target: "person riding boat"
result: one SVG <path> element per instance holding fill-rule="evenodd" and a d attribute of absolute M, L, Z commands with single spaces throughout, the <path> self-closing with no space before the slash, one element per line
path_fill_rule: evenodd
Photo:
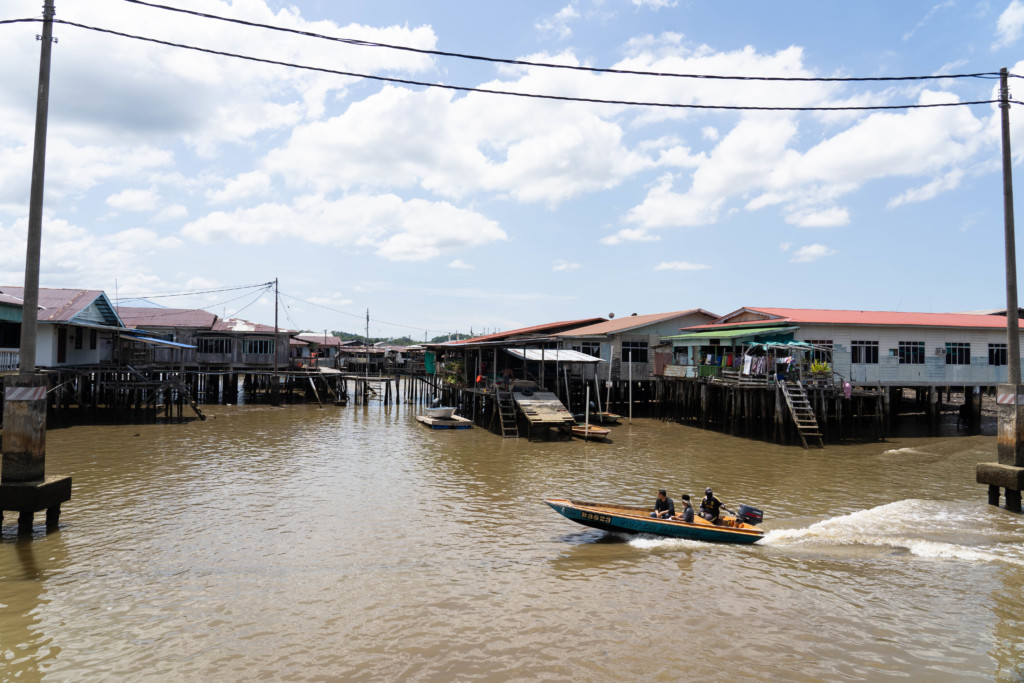
<path fill-rule="evenodd" d="M 673 500 L 668 498 L 665 489 L 660 489 L 657 495 L 654 512 L 649 515 L 653 518 L 668 519 L 675 515 L 675 509 Z"/>
<path fill-rule="evenodd" d="M 700 513 L 701 517 L 716 524 L 719 520 L 720 509 L 723 503 L 714 496 L 712 489 L 709 486 L 705 491 L 705 495 L 700 504 Z"/>
<path fill-rule="evenodd" d="M 688 523 L 692 523 L 694 519 L 694 510 L 691 504 L 689 494 L 683 494 L 681 497 L 681 502 L 683 506 L 683 512 L 672 517 L 673 520 L 686 522 Z"/>

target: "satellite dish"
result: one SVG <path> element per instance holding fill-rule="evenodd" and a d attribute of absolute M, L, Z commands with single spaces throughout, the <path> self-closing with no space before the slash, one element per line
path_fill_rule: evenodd
<path fill-rule="evenodd" d="M 608 315 L 609 319 L 614 319 L 615 315 L 614 313 L 609 313 Z"/>

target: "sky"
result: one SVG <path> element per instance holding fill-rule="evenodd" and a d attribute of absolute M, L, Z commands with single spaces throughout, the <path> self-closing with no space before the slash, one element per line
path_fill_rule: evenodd
<path fill-rule="evenodd" d="M 552 321 L 702 308 L 722 315 L 744 306 L 945 312 L 1005 307 L 1000 112 L 993 104 L 920 109 L 828 112 L 691 109 L 547 100 L 384 82 L 359 75 L 527 93 L 634 102 L 773 107 L 867 106 L 982 101 L 998 98 L 998 80 L 975 78 L 861 82 L 793 82 L 695 79 L 557 69 L 458 58 L 320 39 L 177 13 L 120 0 L 56 1 L 57 19 L 123 33 L 357 75 L 343 75 L 208 54 L 60 24 L 54 26 L 40 286 L 102 289 L 120 304 L 192 308 L 273 324 L 274 290 L 251 286 L 278 280 L 280 324 L 291 329 L 363 331 L 369 309 L 371 336 L 429 338 L 448 332 L 493 332 Z M 1024 76 L 1024 0 L 834 3 L 668 0 L 585 0 L 490 2 L 398 0 L 166 0 L 162 4 L 339 38 L 520 61 L 663 73 L 827 78 L 921 76 L 1009 71 Z M 41 24 L 0 24 L 0 284 L 23 285 Z M 4 0 L 0 20 L 41 17 L 41 0 Z M 1024 112 L 1011 106 L 1014 172 L 1019 179 L 1024 155 Z M 1010 78 L 1011 97 L 1024 98 L 1024 79 Z"/>

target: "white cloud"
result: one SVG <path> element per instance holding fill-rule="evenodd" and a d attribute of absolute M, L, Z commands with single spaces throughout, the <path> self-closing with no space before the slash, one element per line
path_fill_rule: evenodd
<path fill-rule="evenodd" d="M 449 92 L 433 90 L 419 92 L 390 86 L 350 106 L 343 115 L 297 127 L 287 142 L 264 158 L 264 171 L 281 176 L 288 184 L 324 192 L 340 189 L 387 187 L 393 189 L 417 187 L 454 199 L 471 192 L 505 192 L 521 202 L 544 201 L 555 204 L 582 193 L 611 189 L 636 172 L 656 165 L 652 159 L 631 150 L 624 144 L 621 126 L 605 119 L 594 109 L 557 103 L 504 99 L 497 107 L 494 96 L 474 94 L 456 98 Z M 513 87 L 531 88 L 525 79 Z M 509 83 L 496 83 L 494 87 L 509 87 Z"/>
<path fill-rule="evenodd" d="M 556 272 L 580 269 L 581 263 L 571 262 L 562 259 L 558 259 L 553 262 L 552 270 Z"/>
<path fill-rule="evenodd" d="M 563 40 L 568 39 L 572 34 L 572 30 L 569 25 L 573 20 L 579 19 L 580 15 L 574 1 L 570 3 L 550 17 L 546 17 L 538 20 L 535 24 L 535 28 L 543 34 L 548 35 L 552 35 L 558 39 Z"/>
<path fill-rule="evenodd" d="M 798 263 L 806 263 L 816 261 L 822 258 L 836 254 L 838 252 L 824 245 L 817 243 L 798 248 L 794 253 L 789 262 Z"/>
<path fill-rule="evenodd" d="M 326 296 L 311 296 L 307 299 L 312 303 L 324 306 L 332 306 L 336 307 L 349 305 L 353 303 L 353 300 L 338 292 L 334 292 Z"/>
<path fill-rule="evenodd" d="M 704 139 L 712 141 L 716 141 L 720 138 L 720 134 L 717 128 L 710 126 L 705 126 L 701 128 L 701 134 Z"/>
<path fill-rule="evenodd" d="M 996 40 L 992 48 L 1000 48 L 1009 46 L 1019 40 L 1024 30 L 1024 2 L 1020 0 L 1013 0 L 998 18 L 996 30 Z"/>
<path fill-rule="evenodd" d="M 166 283 L 155 276 L 146 264 L 147 259 L 159 254 L 164 258 L 178 257 L 173 253 L 183 245 L 177 237 L 163 237 L 153 230 L 133 228 L 106 235 L 100 235 L 62 219 L 46 218 L 43 236 L 40 281 L 44 286 L 57 287 L 112 289 L 116 278 L 122 291 L 149 291 L 162 288 Z M 0 283 L 22 283 L 24 278 L 25 239 L 27 232 L 27 219 L 22 218 L 6 229 L 0 226 L 0 242 L 6 246 L 0 250 Z"/>
<path fill-rule="evenodd" d="M 184 205 L 178 204 L 171 204 L 160 210 L 154 217 L 154 221 L 168 221 L 182 219 L 188 216 L 188 209 Z"/>
<path fill-rule="evenodd" d="M 940 194 L 954 189 L 959 186 L 965 174 L 963 169 L 957 168 L 938 178 L 920 187 L 909 189 L 887 202 L 887 208 L 891 209 L 904 204 L 926 201 L 932 199 Z"/>
<path fill-rule="evenodd" d="M 660 237 L 652 234 L 645 229 L 639 228 L 628 228 L 620 230 L 612 235 L 604 237 L 599 240 L 601 244 L 612 246 L 620 244 L 624 242 L 640 242 L 659 241 Z"/>
<path fill-rule="evenodd" d="M 800 141 L 798 119 L 789 115 L 746 114 L 706 156 L 694 157 L 697 165 L 686 188 L 684 176 L 664 176 L 643 201 L 625 214 L 625 220 L 649 231 L 666 227 L 708 225 L 717 222 L 722 213 L 736 211 L 727 204 L 738 198 L 749 212 L 778 204 L 788 223 L 804 227 L 833 227 L 850 223 L 849 209 L 836 204 L 838 199 L 877 179 L 942 174 L 941 180 L 900 196 L 894 204 L 925 200 L 956 186 L 982 146 L 995 142 L 990 120 L 980 120 L 966 107 L 946 107 L 871 114 L 801 152 L 794 146 Z M 948 92 L 923 90 L 917 100 L 923 104 L 957 102 L 956 96 Z"/>
<path fill-rule="evenodd" d="M 160 201 L 159 193 L 153 188 L 147 189 L 126 189 L 116 194 L 107 197 L 106 204 L 116 209 L 128 211 L 152 211 L 158 208 Z"/>
<path fill-rule="evenodd" d="M 449 263 L 448 268 L 456 269 L 471 270 L 476 268 L 472 265 L 465 262 L 460 259 L 456 259 Z"/>
<path fill-rule="evenodd" d="M 228 240 L 244 244 L 268 244 L 280 241 L 298 239 L 317 245 L 356 249 L 371 248 L 380 257 L 394 261 L 425 261 L 447 253 L 507 239 L 506 233 L 493 221 L 475 212 L 458 208 L 446 202 L 431 202 L 419 199 L 405 201 L 395 195 L 352 195 L 332 201 L 318 195 L 300 198 L 290 205 L 269 203 L 230 212 L 214 212 L 189 223 L 181 230 L 184 237 L 203 243 Z M 312 225 L 318 226 L 314 231 L 307 228 Z"/>
<path fill-rule="evenodd" d="M 665 8 L 675 7 L 679 0 L 631 0 L 632 4 L 637 7 L 646 8 L 656 11 Z"/>
<path fill-rule="evenodd" d="M 786 222 L 801 227 L 835 227 L 849 224 L 849 212 L 846 208 L 832 207 L 820 210 L 797 210 L 786 217 Z"/>
<path fill-rule="evenodd" d="M 955 0 L 945 0 L 944 2 L 934 5 L 916 25 L 911 29 L 904 33 L 902 38 L 904 42 L 908 41 L 916 32 L 919 29 L 929 22 L 936 13 L 943 9 L 955 7 Z"/>
<path fill-rule="evenodd" d="M 240 174 L 236 178 L 226 181 L 223 188 L 218 190 L 211 189 L 206 191 L 205 196 L 212 203 L 225 203 L 234 202 L 251 197 L 264 194 L 271 188 L 270 178 L 264 173 L 260 171 L 253 171 Z"/>
<path fill-rule="evenodd" d="M 685 261 L 674 261 L 672 262 L 662 262 L 655 267 L 655 270 L 665 270 L 688 271 L 711 269 L 711 266 L 704 264 L 693 263 Z"/>

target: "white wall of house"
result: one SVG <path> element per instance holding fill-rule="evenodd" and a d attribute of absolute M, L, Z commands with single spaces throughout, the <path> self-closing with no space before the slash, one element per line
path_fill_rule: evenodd
<path fill-rule="evenodd" d="M 921 385 L 992 385 L 1007 381 L 1006 365 L 990 365 L 989 344 L 1006 345 L 1006 331 L 999 329 L 933 328 L 920 327 L 819 325 L 804 323 L 794 334 L 795 339 L 801 341 L 831 341 L 833 345 L 833 371 L 855 384 L 908 386 Z M 852 341 L 878 341 L 878 363 L 852 363 Z M 899 342 L 924 342 L 924 364 L 899 363 Z M 969 344 L 969 364 L 947 364 L 946 343 Z"/>

